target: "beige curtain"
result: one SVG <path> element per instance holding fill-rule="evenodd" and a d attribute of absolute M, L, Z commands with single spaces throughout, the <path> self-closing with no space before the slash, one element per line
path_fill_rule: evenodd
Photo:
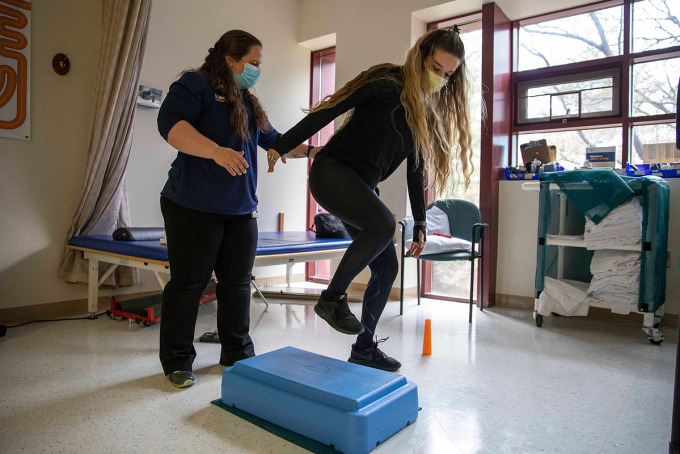
<path fill-rule="evenodd" d="M 151 0 L 103 0 L 101 55 L 96 79 L 92 120 L 90 132 L 90 150 L 85 179 L 78 208 L 74 216 L 68 237 L 89 234 L 111 235 L 115 228 L 129 226 L 129 213 L 125 185 L 125 175 L 132 139 L 138 85 L 148 30 L 151 7 Z M 88 273 L 87 264 L 81 253 L 66 248 L 58 276 L 70 282 L 87 282 Z M 120 267 L 105 283 L 109 285 L 132 285 L 136 279 L 135 271 L 127 267 Z"/>

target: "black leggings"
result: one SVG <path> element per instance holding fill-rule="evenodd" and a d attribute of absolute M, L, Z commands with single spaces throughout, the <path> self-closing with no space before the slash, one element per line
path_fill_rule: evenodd
<path fill-rule="evenodd" d="M 225 364 L 254 355 L 253 343 L 249 334 L 250 280 L 256 251 L 258 234 L 257 220 L 249 215 L 224 215 L 192 210 L 181 206 L 161 196 L 161 209 L 164 219 L 167 240 L 171 279 L 164 288 L 161 313 L 160 340 L 160 360 L 166 375 L 178 370 L 191 370 L 196 353 L 193 343 L 200 297 L 214 270 L 217 280 L 216 295 L 218 304 L 217 327 L 222 348 L 220 363 Z"/>
<path fill-rule="evenodd" d="M 328 287 L 328 291 L 335 295 L 345 293 L 351 282 L 367 265 L 371 271 L 371 277 L 364 295 L 361 321 L 366 330 L 357 338 L 358 347 L 367 346 L 375 334 L 376 327 L 387 301 L 394 281 L 398 273 L 398 263 L 395 249 L 392 242 L 396 224 L 394 217 L 390 211 L 379 198 L 375 190 L 351 168 L 322 153 L 316 157 L 310 170 L 309 181 L 310 190 L 317 202 L 325 209 L 342 220 L 353 240 L 343 257 Z"/>

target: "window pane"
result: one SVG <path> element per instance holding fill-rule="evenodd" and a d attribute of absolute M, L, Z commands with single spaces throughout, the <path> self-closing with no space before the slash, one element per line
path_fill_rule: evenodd
<path fill-rule="evenodd" d="M 582 92 L 581 104 L 582 114 L 586 114 L 609 111 L 613 111 L 613 103 L 612 90 L 608 88 L 600 88 L 587 90 Z"/>
<path fill-rule="evenodd" d="M 469 297 L 470 274 L 471 270 L 469 261 L 432 261 L 432 293 L 452 296 Z"/>
<path fill-rule="evenodd" d="M 542 95 L 529 98 L 527 101 L 526 115 L 527 119 L 537 120 L 550 118 L 551 106 L 551 95 Z M 520 122 L 524 121 L 520 117 Z"/>
<path fill-rule="evenodd" d="M 470 186 L 466 189 L 460 176 L 453 175 L 448 182 L 449 195 L 446 197 L 462 198 L 479 205 L 480 175 L 481 107 L 481 51 L 482 35 L 481 30 L 465 31 L 461 34 L 465 47 L 467 70 L 471 89 L 469 93 L 470 128 L 472 133 L 472 162 L 474 166 L 474 170 L 471 176 Z M 432 273 L 430 277 L 431 292 L 436 294 L 454 296 L 469 296 L 470 263 L 466 262 L 433 262 Z"/>
<path fill-rule="evenodd" d="M 580 107 L 580 98 L 579 93 L 568 93 L 551 96 L 551 118 L 579 117 Z"/>
<path fill-rule="evenodd" d="M 680 75 L 680 58 L 676 58 L 646 63 L 641 63 L 633 66 L 633 77 L 632 116 L 643 116 L 675 113 L 676 108 L 676 94 L 678 79 Z"/>
<path fill-rule="evenodd" d="M 461 176 L 453 175 L 449 182 L 448 187 L 451 191 L 449 196 L 468 200 L 476 204 L 479 204 L 480 162 L 481 122 L 481 86 L 482 30 L 474 30 L 460 34 L 465 46 L 467 73 L 471 89 L 468 95 L 469 100 L 470 126 L 472 138 L 472 162 L 474 169 L 470 179 L 470 185 L 466 190 Z"/>
<path fill-rule="evenodd" d="M 621 167 L 622 128 L 618 127 L 617 128 L 595 129 L 533 134 L 519 134 L 517 143 L 522 144 L 527 143 L 532 140 L 546 139 L 548 145 L 555 145 L 557 149 L 557 160 L 566 169 L 570 170 L 582 166 L 586 158 L 586 147 L 597 147 L 616 146 L 616 161 L 617 167 Z M 520 158 L 515 162 L 521 162 Z"/>
<path fill-rule="evenodd" d="M 618 70 L 608 70 L 582 74 L 557 77 L 518 83 L 518 124 L 570 117 L 591 117 L 615 115 L 619 112 L 618 105 L 619 79 Z"/>
<path fill-rule="evenodd" d="M 633 52 L 640 52 L 649 50 L 666 48 L 680 45 L 680 1 L 676 0 L 645 0 L 633 2 L 633 25 L 632 29 L 633 45 Z"/>
<path fill-rule="evenodd" d="M 651 144 L 675 144 L 676 134 L 676 124 L 665 124 L 638 126 L 633 127 L 632 134 L 633 137 L 630 163 L 645 163 L 652 162 L 649 149 L 644 146 Z M 671 153 L 667 153 L 666 156 L 653 156 L 653 161 L 664 162 L 671 162 L 679 160 L 680 152 L 676 150 L 674 146 L 669 146 Z"/>
<path fill-rule="evenodd" d="M 519 71 L 604 58 L 622 54 L 623 45 L 622 40 L 622 6 L 615 6 L 610 8 L 520 27 L 518 41 L 519 45 L 518 66 Z"/>

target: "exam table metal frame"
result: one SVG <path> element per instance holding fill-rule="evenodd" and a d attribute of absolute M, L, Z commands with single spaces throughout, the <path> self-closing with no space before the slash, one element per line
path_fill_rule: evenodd
<path fill-rule="evenodd" d="M 99 288 L 115 270 L 120 265 L 152 271 L 155 275 L 162 289 L 168 281 L 160 274 L 170 274 L 170 266 L 167 260 L 159 260 L 136 256 L 122 254 L 79 246 L 66 245 L 71 249 L 83 252 L 84 258 L 88 260 L 88 311 L 92 317 L 98 309 Z M 321 248 L 312 251 L 292 252 L 285 252 L 270 254 L 258 254 L 255 258 L 254 267 L 280 265 L 286 265 L 286 286 L 291 287 L 293 264 L 339 258 L 343 256 L 349 244 L 344 246 L 325 249 Z M 111 264 L 99 278 L 100 262 Z M 255 286 L 261 297 L 266 301 L 257 287 Z"/>

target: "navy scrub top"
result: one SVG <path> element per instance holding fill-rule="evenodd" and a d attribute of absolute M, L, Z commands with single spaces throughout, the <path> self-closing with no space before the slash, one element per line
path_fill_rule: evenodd
<path fill-rule="evenodd" d="M 246 174 L 233 176 L 224 168 L 220 166 L 211 159 L 196 157 L 179 151 L 168 174 L 168 179 L 162 191 L 161 195 L 184 207 L 205 212 L 233 215 L 249 214 L 256 210 L 258 203 L 256 194 L 257 184 L 257 145 L 268 150 L 280 135 L 270 124 L 269 131 L 263 131 L 256 125 L 250 106 L 246 103 L 250 135 L 250 141 L 243 141 L 229 123 L 230 111 L 223 98 L 212 87 L 209 75 L 197 72 L 187 72 L 172 84 L 159 112 L 158 119 L 158 129 L 163 138 L 167 141 L 168 135 L 173 126 L 181 120 L 187 121 L 200 133 L 221 146 L 244 152 L 244 157 L 249 166 Z"/>

